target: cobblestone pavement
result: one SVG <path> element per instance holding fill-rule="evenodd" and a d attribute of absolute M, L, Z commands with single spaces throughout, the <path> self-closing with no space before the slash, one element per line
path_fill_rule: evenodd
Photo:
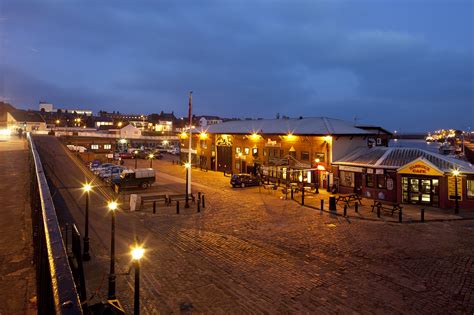
<path fill-rule="evenodd" d="M 145 242 L 147 250 L 142 269 L 142 304 L 144 314 L 175 313 L 200 313 L 223 314 L 312 313 L 333 314 L 337 313 L 430 314 L 471 314 L 474 310 L 474 257 L 473 243 L 474 221 L 454 221 L 403 225 L 379 221 L 352 220 L 301 206 L 291 200 L 282 200 L 274 193 L 261 188 L 231 189 L 228 178 L 219 173 L 192 170 L 193 192 L 202 191 L 206 197 L 206 207 L 198 214 L 194 205 L 177 216 L 173 207 L 159 207 L 155 215 L 147 208 L 139 212 L 121 211 L 117 219 L 117 268 L 120 273 L 129 269 L 128 246 L 136 235 Z M 91 246 L 92 260 L 86 264 L 89 290 L 102 299 L 106 294 L 106 285 L 103 280 L 108 261 L 109 221 L 103 206 L 105 198 L 94 196 L 91 201 Z M 80 192 L 67 188 L 73 186 L 73 173 L 77 183 L 84 179 L 63 153 L 49 149 L 50 166 L 45 168 L 57 186 L 56 195 L 62 195 L 74 221 L 82 228 L 83 216 Z M 154 161 L 158 182 L 146 192 L 184 192 L 184 167 L 172 165 L 169 161 Z M 133 304 L 132 279 L 124 276 L 117 279 L 117 294 L 128 311 Z M 122 209 L 126 208 L 126 197 L 122 196 Z M 140 161 L 142 167 L 148 167 L 148 161 Z M 125 161 L 132 167 L 134 161 Z"/>
<path fill-rule="evenodd" d="M 157 260 L 145 263 L 145 268 L 159 284 L 159 294 L 167 304 L 168 310 L 176 310 L 177 305 L 191 305 L 195 312 L 230 313 L 254 312 L 259 313 L 307 312 L 321 313 L 472 313 L 474 309 L 474 278 L 473 221 L 439 222 L 422 225 L 406 225 L 345 219 L 300 206 L 290 200 L 280 200 L 276 194 L 259 188 L 231 189 L 228 178 L 220 173 L 193 171 L 194 189 L 206 193 L 208 206 L 203 213 L 184 216 L 154 216 L 148 212 L 139 214 L 157 239 Z M 166 160 L 155 163 L 159 180 L 168 182 L 172 176 L 184 179 L 183 167 L 170 165 Z"/>
<path fill-rule="evenodd" d="M 0 296 L 2 301 L 0 305 L 0 314 L 35 314 L 35 308 L 35 272 L 32 263 L 33 253 L 31 233 L 31 221 L 28 194 L 29 190 L 28 181 L 28 154 L 25 140 L 12 137 L 7 141 L 0 141 Z"/>

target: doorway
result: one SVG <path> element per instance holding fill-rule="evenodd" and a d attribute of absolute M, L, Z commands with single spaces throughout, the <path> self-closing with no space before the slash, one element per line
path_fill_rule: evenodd
<path fill-rule="evenodd" d="M 416 177 L 402 177 L 402 199 L 404 203 L 418 204 L 423 205 L 429 205 L 438 206 L 439 200 L 439 179 L 434 178 Z"/>

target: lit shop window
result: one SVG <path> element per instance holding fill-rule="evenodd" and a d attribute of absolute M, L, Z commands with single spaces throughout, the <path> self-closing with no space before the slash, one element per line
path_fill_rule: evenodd
<path fill-rule="evenodd" d="M 373 188 L 375 185 L 375 175 L 373 174 L 367 174 L 366 177 L 366 187 L 370 187 Z"/>
<path fill-rule="evenodd" d="M 91 147 L 92 150 L 98 150 L 99 149 L 99 145 L 97 144 L 92 144 Z"/>
<path fill-rule="evenodd" d="M 304 161 L 309 161 L 309 152 L 307 151 L 301 151 L 301 160 Z"/>
<path fill-rule="evenodd" d="M 111 149 L 111 144 L 104 144 L 104 149 Z"/>
<path fill-rule="evenodd" d="M 467 182 L 467 198 L 470 199 L 474 199 L 474 179 L 468 179 Z"/>

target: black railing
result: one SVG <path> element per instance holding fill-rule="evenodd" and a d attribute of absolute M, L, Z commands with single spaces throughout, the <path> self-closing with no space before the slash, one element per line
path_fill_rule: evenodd
<path fill-rule="evenodd" d="M 53 314 L 70 315 L 83 314 L 82 308 L 72 272 L 70 267 L 68 257 L 62 235 L 55 209 L 45 175 L 43 169 L 37 150 L 31 136 L 27 136 L 30 150 L 30 164 L 31 184 L 30 188 L 32 220 L 33 228 L 34 256 L 34 261 L 36 268 L 36 285 L 38 314 Z"/>

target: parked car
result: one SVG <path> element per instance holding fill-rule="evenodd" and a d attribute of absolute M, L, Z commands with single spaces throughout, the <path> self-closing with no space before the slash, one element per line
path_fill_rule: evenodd
<path fill-rule="evenodd" d="M 112 184 L 114 187 L 114 191 L 118 192 L 124 188 L 135 187 L 139 187 L 145 189 L 153 184 L 156 180 L 155 173 L 154 169 L 150 168 L 144 168 L 146 169 L 125 170 L 121 173 L 120 177 L 112 179 Z"/>
<path fill-rule="evenodd" d="M 103 163 L 96 167 L 92 167 L 91 170 L 94 174 L 98 174 L 101 171 L 109 167 L 115 166 L 115 164 L 109 163 Z"/>
<path fill-rule="evenodd" d="M 180 148 L 178 147 L 174 147 L 169 149 L 168 148 L 167 153 L 169 153 L 173 155 L 179 155 L 180 153 Z"/>
<path fill-rule="evenodd" d="M 127 168 L 120 166 L 113 166 L 103 170 L 98 174 L 99 178 L 104 179 L 102 180 L 115 176 L 120 176 L 120 174 Z"/>
<path fill-rule="evenodd" d="M 119 152 L 119 157 L 123 159 L 131 159 L 133 157 L 132 153 L 126 152 L 121 152 L 120 154 Z"/>
<path fill-rule="evenodd" d="M 236 174 L 231 176 L 230 184 L 235 188 L 236 187 L 241 187 L 243 188 L 249 186 L 260 186 L 261 182 L 260 178 L 253 176 L 249 174 Z"/>

